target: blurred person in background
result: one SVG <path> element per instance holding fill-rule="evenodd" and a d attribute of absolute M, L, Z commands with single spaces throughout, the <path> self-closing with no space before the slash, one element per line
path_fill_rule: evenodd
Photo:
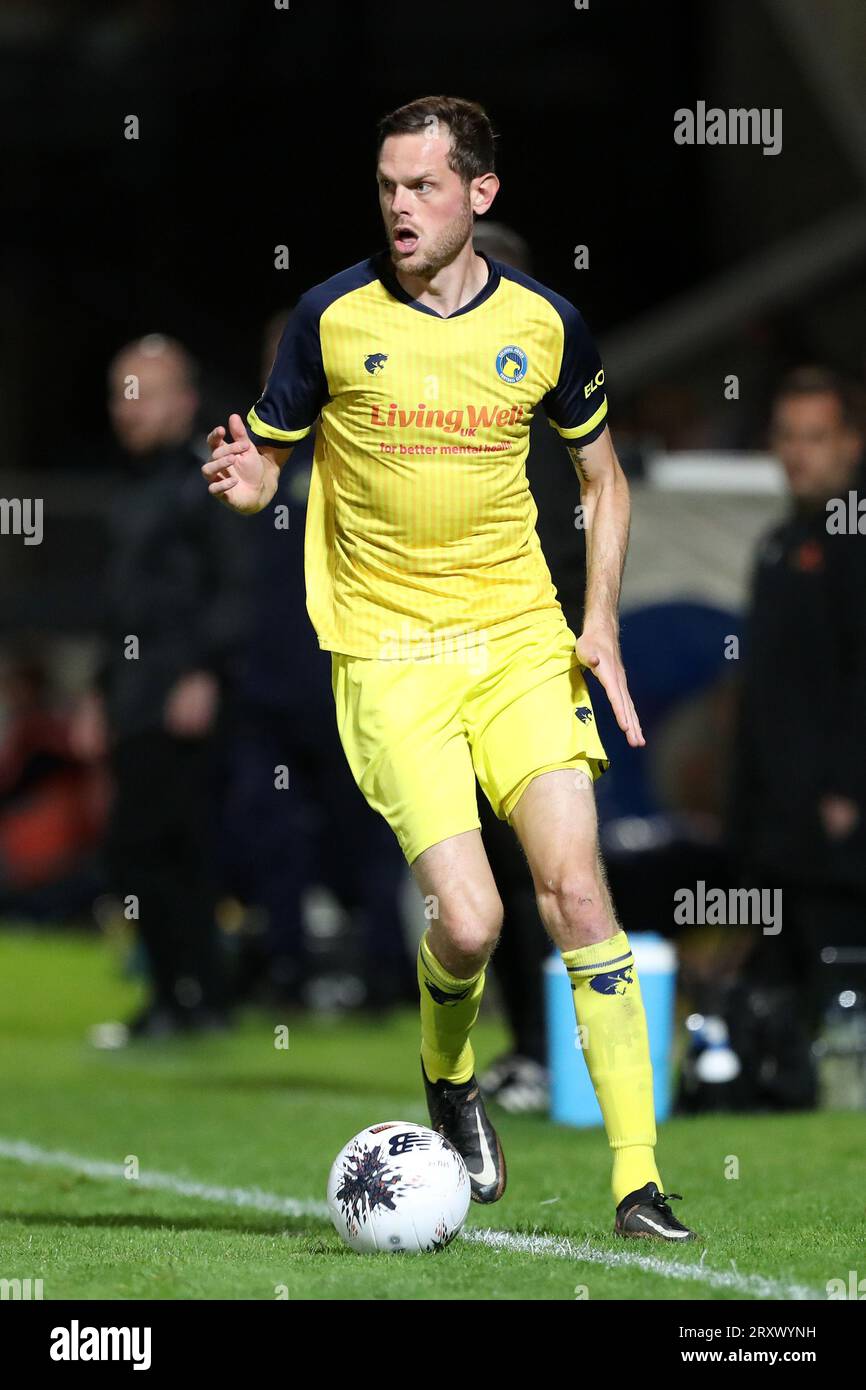
<path fill-rule="evenodd" d="M 109 754 L 114 790 L 107 849 L 110 888 L 124 902 L 136 898 L 138 931 L 147 959 L 151 996 L 145 1008 L 115 1040 L 154 1039 L 224 1026 L 226 997 L 223 961 L 215 914 L 216 880 L 212 859 L 214 758 L 221 701 L 243 631 L 244 587 L 243 537 L 220 508 L 208 506 L 199 486 L 200 459 L 193 442 L 198 401 L 195 364 L 180 343 L 154 334 L 126 346 L 112 362 L 109 374 L 109 412 L 126 467 L 111 508 L 103 629 L 104 658 L 97 685 L 79 707 L 73 736 L 81 755 Z"/>
<path fill-rule="evenodd" d="M 786 473 L 791 503 L 788 517 L 765 537 L 757 556 L 744 656 L 730 837 L 745 883 L 782 891 L 782 932 L 759 936 L 745 975 L 752 986 L 772 992 L 803 1030 L 799 1086 L 784 1097 L 788 1104 L 814 1104 L 816 1080 L 808 1064 L 809 1046 L 837 976 L 822 963 L 822 950 L 866 946 L 866 741 L 862 730 L 866 706 L 866 536 L 849 526 L 840 535 L 830 522 L 835 498 L 849 514 L 849 491 L 866 498 L 863 462 L 864 427 L 855 389 L 829 369 L 809 366 L 792 372 L 778 388 L 772 408 L 770 442 Z"/>
<path fill-rule="evenodd" d="M 40 649 L 17 645 L 4 652 L 0 678 L 0 913 L 26 919 L 68 919 L 88 909 L 101 886 L 99 852 L 105 825 L 106 787 L 100 768 L 77 757 L 70 741 L 70 714 L 54 700 L 48 658 Z"/>
<path fill-rule="evenodd" d="M 245 903 L 265 910 L 264 932 L 243 940 L 237 984 L 238 996 L 302 1007 L 318 997 L 314 985 L 320 966 L 310 953 L 304 922 L 304 896 L 313 886 L 327 886 L 350 918 L 349 952 L 341 950 L 341 973 L 331 992 L 338 1003 L 355 966 L 360 972 L 364 1008 L 374 1012 L 416 998 L 415 970 L 405 945 L 399 899 L 404 876 L 403 858 L 385 823 L 371 811 L 355 784 L 342 751 L 333 710 L 330 658 L 319 647 L 307 616 L 304 571 L 304 530 L 315 437 L 313 433 L 295 449 L 282 471 L 273 509 L 245 520 L 252 539 L 251 610 L 242 653 L 236 724 L 231 735 L 226 837 L 233 884 Z M 283 312 L 272 319 L 265 330 L 261 379 L 265 382 L 290 313 Z M 276 767 L 288 768 L 288 787 L 275 787 Z"/>

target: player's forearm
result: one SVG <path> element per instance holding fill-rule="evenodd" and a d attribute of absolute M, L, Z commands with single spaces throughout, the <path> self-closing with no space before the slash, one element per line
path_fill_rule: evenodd
<path fill-rule="evenodd" d="M 262 476 L 257 497 L 252 505 L 245 509 L 247 514 L 257 514 L 268 507 L 276 494 L 282 465 L 290 454 L 291 450 L 278 450 L 265 446 L 259 448 L 257 452 L 262 461 Z"/>
<path fill-rule="evenodd" d="M 584 631 L 590 628 L 617 632 L 620 591 L 629 535 L 630 501 L 628 484 L 615 453 L 609 430 L 605 428 L 602 434 L 587 445 L 570 444 L 568 450 L 579 478 L 586 543 L 587 586 L 584 613 Z"/>
<path fill-rule="evenodd" d="M 613 476 L 602 481 L 585 483 L 582 490 L 586 534 L 587 582 L 584 615 L 584 628 L 608 627 L 617 630 L 620 594 L 629 534 L 630 516 L 630 500 L 627 480 L 618 466 Z"/>

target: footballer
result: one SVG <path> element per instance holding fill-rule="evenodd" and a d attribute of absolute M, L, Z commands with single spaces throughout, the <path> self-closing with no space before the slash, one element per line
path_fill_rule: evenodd
<path fill-rule="evenodd" d="M 532 874 L 540 914 L 570 976 L 576 1018 L 612 1152 L 612 1190 L 617 1234 L 677 1241 L 695 1236 L 673 1214 L 657 1167 L 652 1075 L 644 1008 L 630 943 L 616 920 L 599 854 L 593 783 L 607 766 L 583 672 L 596 676 L 631 747 L 645 744 L 618 648 L 618 603 L 629 528 L 629 491 L 610 438 L 603 366 L 581 315 L 572 304 L 528 276 L 474 251 L 473 221 L 488 212 L 498 192 L 491 123 L 477 102 L 440 96 L 412 101 L 380 121 L 376 178 L 388 247 L 304 293 L 285 328 L 263 395 L 243 420 L 236 414 L 209 435 L 211 457 L 202 470 L 212 495 L 240 514 L 256 513 L 270 504 L 291 448 L 318 424 L 305 536 L 306 603 L 322 649 L 332 652 L 332 682 L 340 738 L 354 777 L 370 805 L 391 824 L 426 903 L 429 924 L 418 949 L 422 1074 L 432 1126 L 452 1141 L 467 1163 L 474 1201 L 495 1203 L 506 1188 L 506 1161 L 477 1084 L 471 1034 L 504 913 L 480 835 L 475 782 L 519 837 Z M 579 474 L 587 547 L 587 586 L 583 630 L 577 639 L 566 624 L 535 530 L 536 511 L 524 473 L 531 418 L 540 407 L 565 441 Z"/>

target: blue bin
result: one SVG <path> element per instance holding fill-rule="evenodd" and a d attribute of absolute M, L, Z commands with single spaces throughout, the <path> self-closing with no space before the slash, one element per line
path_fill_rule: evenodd
<path fill-rule="evenodd" d="M 559 954 L 555 953 L 544 963 L 548 1051 L 551 1082 L 551 1118 L 557 1122 L 578 1127 L 596 1126 L 603 1122 L 582 1049 L 578 1043 L 572 992 L 566 969 Z M 676 976 L 676 953 L 670 943 L 656 933 L 636 932 L 629 939 L 636 963 L 647 1019 L 654 1084 L 656 1119 L 661 1122 L 670 1115 L 672 1091 L 671 1055 L 673 1038 Z"/>

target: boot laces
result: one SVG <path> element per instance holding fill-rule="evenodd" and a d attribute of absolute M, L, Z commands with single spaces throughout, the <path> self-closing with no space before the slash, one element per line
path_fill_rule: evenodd
<path fill-rule="evenodd" d="M 652 1204 L 659 1210 L 667 1214 L 673 1216 L 668 1203 L 673 1200 L 682 1200 L 681 1194 L 674 1193 L 666 1194 L 659 1192 L 653 1197 Z"/>

